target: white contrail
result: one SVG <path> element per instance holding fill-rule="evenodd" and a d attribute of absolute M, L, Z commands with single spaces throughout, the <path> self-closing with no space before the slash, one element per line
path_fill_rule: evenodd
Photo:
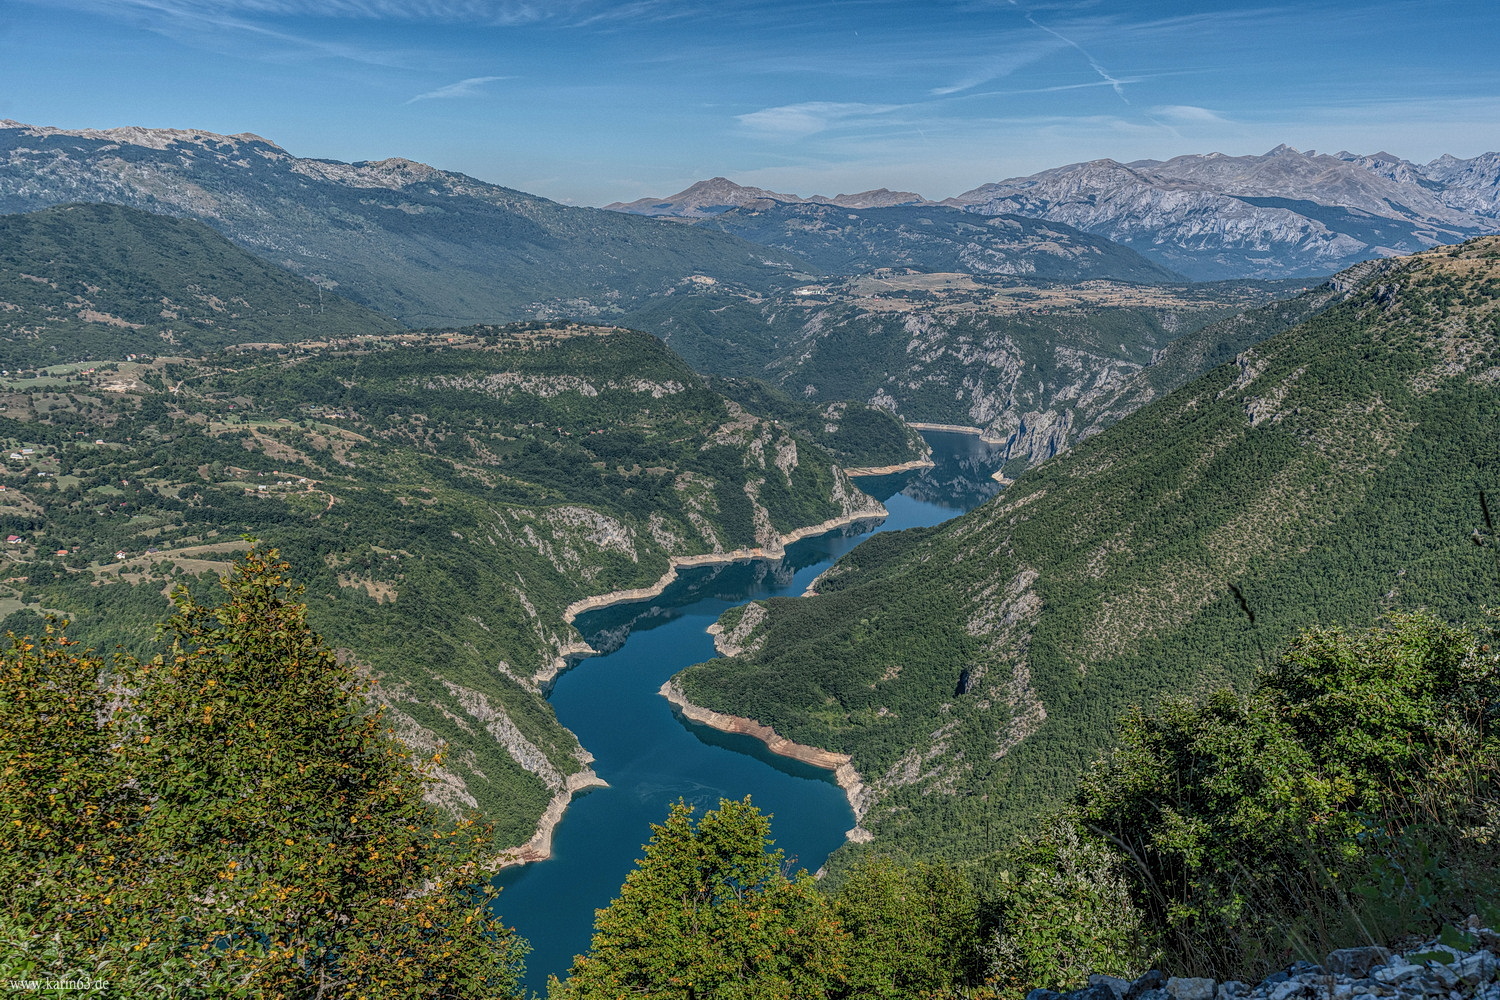
<path fill-rule="evenodd" d="M 1080 53 L 1103 81 L 1110 85 L 1119 98 L 1128 105 L 1131 103 L 1124 93 L 1123 82 L 1113 76 L 1085 49 L 1076 41 L 1041 23 L 1016 0 L 1009 0 L 1012 6 L 1016 7 L 1033 26 L 1051 35 Z"/>

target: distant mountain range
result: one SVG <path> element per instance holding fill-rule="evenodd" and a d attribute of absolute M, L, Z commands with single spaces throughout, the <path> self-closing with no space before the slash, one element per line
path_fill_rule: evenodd
<path fill-rule="evenodd" d="M 927 204 L 866 208 L 809 201 L 739 207 L 699 221 L 696 228 L 716 229 L 806 260 L 827 275 L 856 275 L 884 268 L 909 269 L 926 273 L 945 272 L 1007 276 L 1068 283 L 1103 278 L 1151 284 L 1183 280 L 1179 274 L 1114 241 L 1087 233 L 1070 225 L 1014 215 L 980 216 L 954 208 Z"/>
<path fill-rule="evenodd" d="M 914 195 L 882 191 L 809 199 L 736 185 L 722 178 L 698 183 L 673 196 L 605 206 L 622 211 L 697 220 L 730 211 L 760 211 L 807 203 L 865 207 L 944 205 L 983 215 L 1012 215 L 1062 223 L 1132 248 L 1159 264 L 1194 279 L 1310 277 L 1329 274 L 1364 259 L 1395 256 L 1500 230 L 1500 153 L 1486 153 L 1468 160 L 1445 155 L 1423 166 L 1383 152 L 1372 154 L 1301 152 L 1283 144 L 1261 156 L 1191 155 L 1123 164 L 1109 159 L 1073 164 L 984 185 L 937 204 Z"/>
<path fill-rule="evenodd" d="M 110 202 L 164 215 L 199 219 L 260 256 L 411 326 L 511 320 L 558 315 L 585 317 L 614 314 L 629 303 L 668 292 L 684 281 L 707 278 L 766 290 L 784 286 L 808 265 L 729 235 L 591 208 L 576 208 L 400 158 L 355 163 L 299 158 L 256 134 L 221 135 L 199 130 L 123 128 L 67 130 L 0 121 L 0 212 L 17 213 L 73 202 Z"/>
<path fill-rule="evenodd" d="M 595 209 L 573 207 L 401 158 L 351 163 L 296 157 L 262 136 L 173 129 L 60 129 L 0 120 L 0 212 L 23 212 L 71 202 L 105 202 L 201 221 L 264 258 L 411 326 L 539 318 L 632 319 L 645 305 L 707 281 L 757 294 L 782 294 L 810 278 L 888 268 L 1001 275 L 1064 283 L 1100 278 L 1140 282 L 1324 276 L 1364 259 L 1395 256 L 1500 230 L 1500 153 L 1415 164 L 1388 154 L 1317 154 L 1280 146 L 1261 156 L 1194 155 L 1128 163 L 1099 159 L 987 184 L 937 204 L 913 192 L 885 190 L 805 198 L 713 178 L 666 197 Z"/>
<path fill-rule="evenodd" d="M 732 209 L 765 209 L 788 204 L 817 204 L 851 208 L 884 208 L 902 205 L 931 204 L 920 195 L 912 192 L 894 192 L 884 188 L 853 194 L 841 194 L 833 197 L 813 196 L 808 198 L 738 185 L 722 176 L 692 184 L 688 189 L 662 199 L 644 198 L 628 203 L 616 202 L 602 207 L 610 210 L 642 215 L 684 218 L 701 218 L 713 216 Z"/>

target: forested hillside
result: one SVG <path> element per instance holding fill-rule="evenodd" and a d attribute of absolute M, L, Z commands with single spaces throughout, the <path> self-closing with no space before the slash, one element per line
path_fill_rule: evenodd
<path fill-rule="evenodd" d="M 1499 450 L 1500 240 L 1485 238 L 1355 274 L 1350 296 L 1031 472 L 981 509 L 939 528 L 875 537 L 824 575 L 812 600 L 771 600 L 765 619 L 740 641 L 746 652 L 692 667 L 677 678 L 692 701 L 722 712 L 755 718 L 795 741 L 851 754 L 869 789 L 865 823 L 881 842 L 924 854 L 973 856 L 1031 823 L 1066 791 L 1089 759 L 1113 739 L 1115 721 L 1128 706 L 1228 684 L 1243 685 L 1296 630 L 1312 623 L 1365 623 L 1386 609 L 1422 607 L 1460 619 L 1495 598 L 1490 505 Z"/>
<path fill-rule="evenodd" d="M 776 545 L 784 532 L 880 507 L 853 487 L 822 446 L 717 394 L 654 337 L 604 328 L 481 328 L 250 350 L 197 360 L 179 357 L 61 368 L 0 383 L 0 436 L 14 454 L 0 475 L 0 529 L 14 537 L 5 550 L 7 627 L 34 631 L 42 608 L 65 611 L 95 646 L 138 648 L 163 610 L 165 589 L 184 574 L 221 571 L 245 533 L 281 546 L 308 583 L 312 619 L 331 640 L 381 677 L 379 692 L 414 746 L 451 745 L 440 794 L 451 807 L 482 806 L 510 844 L 527 839 L 543 806 L 589 759 L 543 701 L 537 680 L 564 652 L 583 648 L 561 613 L 580 597 L 652 583 L 668 569 L 668 557 Z M 898 425 L 888 462 L 915 457 Z M 826 437 L 837 438 L 838 418 L 818 417 Z"/>
<path fill-rule="evenodd" d="M 610 907 L 598 910 L 591 948 L 548 994 L 557 1000 L 603 1000 L 636 993 L 671 1000 L 736 996 L 745 982 L 768 1000 L 1122 1000 L 1126 998 L 1374 996 L 1471 1000 L 1493 996 L 1500 907 L 1500 846 L 1496 840 L 1496 662 L 1494 621 L 1453 625 L 1426 614 L 1392 613 L 1365 628 L 1311 627 L 1275 655 L 1249 691 L 1217 690 L 1123 718 L 1120 748 L 1097 759 L 1059 807 L 1009 842 L 958 863 L 912 859 L 902 844 L 879 844 L 820 881 L 788 871 L 768 820 L 747 802 L 722 801 L 695 821 L 687 804 L 673 806 Z"/>

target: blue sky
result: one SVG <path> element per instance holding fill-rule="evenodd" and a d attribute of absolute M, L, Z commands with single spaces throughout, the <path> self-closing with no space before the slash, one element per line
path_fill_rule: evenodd
<path fill-rule="evenodd" d="M 1191 152 L 1260 153 L 1283 141 L 1300 149 L 1386 151 L 1417 160 L 1500 149 L 1500 16 L 1492 0 L 1273 4 L 1066 0 L 832 0 L 774 3 L 745 0 L 5 0 L 0 5 L 0 117 L 67 128 L 134 125 L 256 132 L 299 155 L 357 160 L 399 155 L 571 203 L 590 204 L 668 194 L 710 175 L 799 194 L 851 192 L 884 186 L 941 198 L 988 182 L 1078 160 L 1160 158 Z"/>

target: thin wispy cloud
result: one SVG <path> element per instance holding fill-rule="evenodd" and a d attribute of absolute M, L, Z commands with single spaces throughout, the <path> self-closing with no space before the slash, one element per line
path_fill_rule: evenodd
<path fill-rule="evenodd" d="M 1156 117 L 1169 121 L 1181 123 L 1214 124 L 1231 124 L 1228 120 L 1210 109 L 1189 105 L 1166 105 L 1152 108 L 1151 113 Z"/>
<path fill-rule="evenodd" d="M 969 74 L 952 84 L 933 88 L 928 92 L 934 96 L 944 96 L 962 92 L 995 80 L 1007 77 L 1066 46 L 1064 42 L 1054 38 L 1030 44 L 1022 48 L 996 56 L 986 61 Z"/>
<path fill-rule="evenodd" d="M 652 20 L 665 17 L 679 17 L 695 8 L 678 0 L 87 0 L 90 7 L 103 11 L 114 9 L 125 12 L 145 7 L 156 7 L 180 16 L 285 17 L 449 25 L 458 24 L 498 27 L 550 22 L 579 25 L 597 24 L 613 20 Z"/>
<path fill-rule="evenodd" d="M 422 101 L 438 99 L 450 99 L 477 96 L 482 86 L 489 83 L 514 78 L 510 76 L 483 76 L 470 78 L 414 96 L 402 104 L 408 105 Z"/>
<path fill-rule="evenodd" d="M 767 137 L 794 139 L 825 131 L 836 126 L 863 121 L 898 110 L 901 105 L 880 105 L 852 102 L 806 102 L 797 104 L 774 107 L 736 116 L 740 124 L 753 132 Z"/>
<path fill-rule="evenodd" d="M 201 0 L 28 0 L 39 6 L 58 6 L 101 15 L 125 22 L 174 40 L 214 51 L 231 51 L 238 55 L 249 54 L 239 45 L 253 42 L 267 51 L 307 53 L 390 68 L 403 66 L 404 60 L 395 53 L 307 36 L 264 24 L 231 12 L 236 9 L 245 14 L 259 13 L 254 0 L 239 4 L 208 3 Z"/>
<path fill-rule="evenodd" d="M 1054 85 L 1042 87 L 978 91 L 953 96 L 950 100 L 961 100 L 1002 96 L 1012 96 L 1035 95 L 1094 89 L 1105 87 L 1113 88 L 1114 82 L 1105 80 L 1089 80 L 1076 83 Z M 1138 83 L 1151 78 L 1150 76 L 1134 76 L 1119 79 L 1119 83 L 1126 85 Z"/>
<path fill-rule="evenodd" d="M 1160 0 L 929 0 L 915 17 L 909 0 L 234 0 L 12 0 L 4 20 L 40 43 L 8 50 L 7 116 L 67 125 L 142 121 L 263 134 L 300 151 L 354 161 L 392 152 L 511 185 L 532 178 L 544 195 L 588 203 L 620 199 L 612 178 L 632 177 L 646 193 L 676 180 L 768 170 L 843 191 L 887 185 L 932 194 L 1074 161 L 1156 159 L 1212 148 L 1237 155 L 1287 143 L 1298 148 L 1389 149 L 1404 156 L 1471 155 L 1491 147 L 1500 110 L 1500 74 L 1484 31 L 1491 0 L 1382 0 L 1360 7 L 1343 0 L 1231 0 L 1215 5 L 1167 4 Z M 1396 66 L 1400 72 L 1370 74 L 1370 66 Z"/>

